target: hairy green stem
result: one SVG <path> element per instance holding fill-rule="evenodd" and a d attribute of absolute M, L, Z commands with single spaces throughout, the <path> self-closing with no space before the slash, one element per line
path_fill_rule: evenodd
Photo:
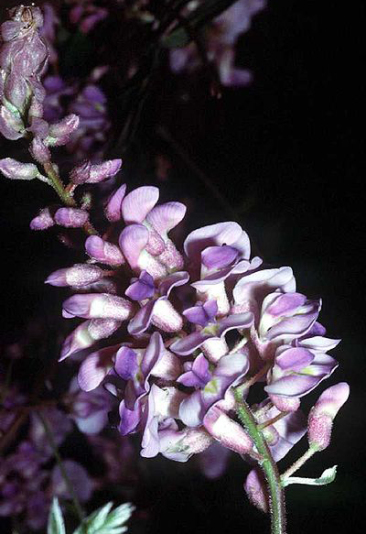
<path fill-rule="evenodd" d="M 51 162 L 47 162 L 49 163 L 44 164 L 44 169 L 47 175 L 51 182 L 52 186 L 62 201 L 66 206 L 76 208 L 77 204 L 72 195 L 71 191 L 68 187 L 64 187 L 63 183 Z M 91 223 L 88 220 L 83 227 L 85 232 L 90 235 L 98 235 L 98 233 Z"/>
<path fill-rule="evenodd" d="M 317 451 L 317 449 L 313 447 L 309 447 L 309 449 L 297 460 L 293 463 L 291 467 L 284 472 L 281 478 L 283 480 L 290 477 L 295 472 L 306 463 L 306 461 L 314 455 Z"/>
<path fill-rule="evenodd" d="M 76 207 L 76 203 L 70 193 L 65 189 L 63 184 L 60 178 L 54 168 L 52 162 L 44 163 L 44 169 L 47 175 L 51 182 L 52 186 L 64 204 L 70 207 Z"/>
<path fill-rule="evenodd" d="M 259 464 L 265 476 L 268 485 L 271 520 L 271 534 L 286 534 L 286 520 L 285 509 L 284 490 L 281 484 L 281 480 L 276 463 L 273 458 L 269 448 L 263 435 L 259 429 L 257 423 L 251 410 L 247 403 L 243 400 L 240 391 L 235 391 L 235 396 L 237 403 L 237 413 L 241 422 L 252 439 L 261 457 Z"/>

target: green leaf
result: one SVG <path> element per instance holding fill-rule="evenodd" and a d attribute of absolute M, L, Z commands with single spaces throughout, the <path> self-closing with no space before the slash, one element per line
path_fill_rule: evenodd
<path fill-rule="evenodd" d="M 317 486 L 321 486 L 326 485 L 331 483 L 335 480 L 337 467 L 336 465 L 332 467 L 325 470 L 319 478 L 315 478 L 291 477 L 288 478 L 283 481 L 283 485 L 284 487 L 291 484 L 312 485 Z"/>
<path fill-rule="evenodd" d="M 134 509 L 134 507 L 129 503 L 124 504 L 111 511 L 113 504 L 110 502 L 87 517 L 84 521 L 76 530 L 73 534 L 121 534 L 127 531 L 126 523 L 130 517 Z"/>
<path fill-rule="evenodd" d="M 200 29 L 209 22 L 231 6 L 231 5 L 238 0 L 207 0 L 188 16 L 185 19 L 185 24 L 195 32 Z M 171 48 L 184 47 L 191 41 L 192 37 L 181 22 L 173 31 L 162 40 L 162 45 L 167 48 Z"/>
<path fill-rule="evenodd" d="M 57 498 L 54 498 L 52 504 L 49 515 L 48 521 L 47 534 L 66 534 L 64 521 L 61 509 Z"/>

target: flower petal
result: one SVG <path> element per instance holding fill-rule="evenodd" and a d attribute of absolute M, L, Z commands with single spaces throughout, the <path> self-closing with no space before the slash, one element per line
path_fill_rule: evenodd
<path fill-rule="evenodd" d="M 126 224 L 137 223 L 142 223 L 148 214 L 153 208 L 157 202 L 159 197 L 159 192 L 158 188 L 151 186 L 142 186 L 129 193 L 122 201 L 122 214 Z"/>
<path fill-rule="evenodd" d="M 179 202 L 169 202 L 153 208 L 147 216 L 147 220 L 160 235 L 164 236 L 172 229 L 179 224 L 184 217 L 186 212 L 186 206 L 185 206 Z"/>
<path fill-rule="evenodd" d="M 139 266 L 138 260 L 140 255 L 147 243 L 149 238 L 149 234 L 148 229 L 144 226 L 140 224 L 133 224 L 126 227 L 121 233 L 119 239 L 119 244 L 124 256 L 125 256 L 132 269 L 137 269 Z"/>
<path fill-rule="evenodd" d="M 174 342 L 170 347 L 171 350 L 177 354 L 183 356 L 191 354 L 194 350 L 200 347 L 206 340 L 211 338 L 213 336 L 210 334 L 203 334 L 200 332 L 195 332 L 191 334 Z"/>
<path fill-rule="evenodd" d="M 109 198 L 106 205 L 105 210 L 105 214 L 107 218 L 110 222 L 115 222 L 119 221 L 122 217 L 122 202 L 125 196 L 126 188 L 126 184 L 122 184 Z"/>

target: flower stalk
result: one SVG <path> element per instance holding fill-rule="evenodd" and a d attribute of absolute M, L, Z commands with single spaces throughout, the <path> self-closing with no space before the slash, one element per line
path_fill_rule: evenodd
<path fill-rule="evenodd" d="M 235 396 L 237 404 L 237 412 L 239 419 L 252 439 L 261 457 L 258 463 L 264 474 L 267 482 L 269 495 L 271 522 L 271 534 L 286 534 L 286 522 L 285 507 L 284 490 L 281 483 L 281 480 L 276 463 L 273 458 L 269 448 L 262 433 L 259 429 L 253 414 L 247 403 L 241 398 L 240 393 L 236 389 Z"/>
<path fill-rule="evenodd" d="M 284 481 L 301 468 L 316 452 L 318 452 L 316 448 L 314 447 L 309 447 L 307 451 L 299 458 L 294 462 L 290 468 L 285 471 L 281 477 L 282 480 Z"/>
<path fill-rule="evenodd" d="M 76 207 L 77 205 L 71 194 L 64 187 L 62 182 L 60 178 L 54 168 L 51 162 L 44 163 L 44 169 L 46 174 L 50 180 L 52 186 L 60 198 L 66 206 L 71 207 Z"/>

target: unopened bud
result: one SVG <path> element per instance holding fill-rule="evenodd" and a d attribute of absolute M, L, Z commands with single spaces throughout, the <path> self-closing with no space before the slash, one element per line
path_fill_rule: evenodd
<path fill-rule="evenodd" d="M 107 294 L 78 294 L 72 296 L 63 303 L 63 314 L 65 318 L 80 317 L 90 319 L 98 318 L 105 319 L 109 318 L 123 321 L 131 318 L 135 310 L 135 305 L 131 302 L 121 297 Z"/>
<path fill-rule="evenodd" d="M 13 69 L 13 71 L 7 76 L 6 81 L 4 87 L 4 95 L 9 102 L 22 113 L 24 112 L 26 106 L 31 95 L 30 87 L 25 78 Z"/>
<path fill-rule="evenodd" d="M 55 286 L 62 287 L 69 286 L 82 287 L 97 281 L 101 279 L 104 275 L 104 270 L 95 265 L 83 264 L 77 264 L 69 268 L 60 269 L 52 273 L 47 279 L 45 283 Z"/>
<path fill-rule="evenodd" d="M 264 513 L 268 513 L 269 509 L 269 501 L 268 492 L 266 487 L 266 483 L 264 477 L 261 472 L 257 469 L 253 469 L 248 475 L 245 483 L 244 488 L 251 503 Z"/>
<path fill-rule="evenodd" d="M 31 180 L 37 178 L 41 176 L 38 169 L 35 164 L 26 163 L 22 163 L 15 160 L 11 158 L 7 158 L 0 160 L 0 171 L 5 177 L 10 179 Z"/>
<path fill-rule="evenodd" d="M 182 317 L 175 309 L 169 300 L 162 298 L 155 303 L 152 319 L 152 323 L 158 328 L 164 332 L 172 333 L 178 332 L 182 329 L 183 325 L 183 321 Z"/>
<path fill-rule="evenodd" d="M 124 259 L 119 247 L 111 243 L 105 241 L 98 236 L 91 236 L 87 238 L 85 244 L 85 248 L 90 257 L 100 262 L 113 266 L 119 266 L 124 263 Z"/>
<path fill-rule="evenodd" d="M 125 195 L 126 189 L 126 184 L 121 185 L 109 198 L 105 208 L 105 214 L 107 218 L 110 222 L 116 222 L 122 219 L 122 215 L 121 208 L 123 199 Z"/>
<path fill-rule="evenodd" d="M 120 169 L 122 162 L 121 159 L 109 160 L 97 165 L 92 165 L 88 160 L 71 171 L 70 176 L 71 181 L 75 184 L 92 183 L 97 183 L 102 181 L 107 178 L 115 175 Z"/>
<path fill-rule="evenodd" d="M 12 140 L 16 140 L 24 136 L 24 125 L 18 113 L 12 113 L 9 109 L 4 106 L 0 106 L 0 133 L 7 139 Z"/>
<path fill-rule="evenodd" d="M 29 150 L 33 158 L 39 163 L 43 165 L 50 161 L 51 157 L 50 151 L 49 150 L 44 144 L 40 138 L 36 137 L 35 137 L 32 142 L 30 146 Z"/>
<path fill-rule="evenodd" d="M 203 423 L 208 432 L 218 441 L 224 446 L 240 454 L 246 454 L 252 450 L 253 444 L 251 439 L 244 429 L 218 408 L 214 406 L 215 407 L 210 408 L 205 417 Z"/>
<path fill-rule="evenodd" d="M 61 226 L 69 228 L 76 228 L 81 227 L 88 221 L 89 215 L 87 212 L 81 209 L 73 208 L 61 208 L 56 211 L 54 219 L 56 223 Z"/>
<path fill-rule="evenodd" d="M 325 390 L 319 398 L 315 405 L 310 412 L 308 422 L 308 439 L 310 446 L 318 450 L 323 450 L 329 446 L 331 436 L 333 421 L 339 410 L 347 400 L 349 395 L 349 387 L 347 383 L 343 382 L 331 387 Z"/>
<path fill-rule="evenodd" d="M 55 225 L 54 219 L 52 214 L 49 208 L 48 207 L 43 209 L 42 209 L 37 216 L 33 219 L 32 220 L 30 224 L 30 228 L 33 230 L 45 230 Z"/>
<path fill-rule="evenodd" d="M 272 402 L 277 409 L 282 412 L 294 412 L 298 410 L 300 406 L 300 399 L 297 397 L 286 397 L 278 395 L 269 395 L 269 397 Z"/>
<path fill-rule="evenodd" d="M 74 330 L 65 340 L 61 352 L 60 361 L 82 350 L 90 347 L 97 341 L 108 337 L 114 333 L 120 326 L 122 322 L 112 319 L 92 319 L 94 320 L 85 321 Z"/>
<path fill-rule="evenodd" d="M 159 432 L 160 446 L 160 452 L 164 457 L 180 462 L 185 462 L 194 454 L 200 453 L 207 449 L 211 444 L 213 440 L 206 430 L 202 428 L 196 429 L 190 428 L 186 428 L 180 431 L 172 430 L 163 430 Z"/>
<path fill-rule="evenodd" d="M 79 118 L 76 114 L 72 114 L 67 116 L 63 119 L 57 123 L 50 125 L 49 134 L 45 141 L 46 144 L 52 146 L 59 146 L 67 144 L 72 133 L 78 128 L 79 124 Z"/>

